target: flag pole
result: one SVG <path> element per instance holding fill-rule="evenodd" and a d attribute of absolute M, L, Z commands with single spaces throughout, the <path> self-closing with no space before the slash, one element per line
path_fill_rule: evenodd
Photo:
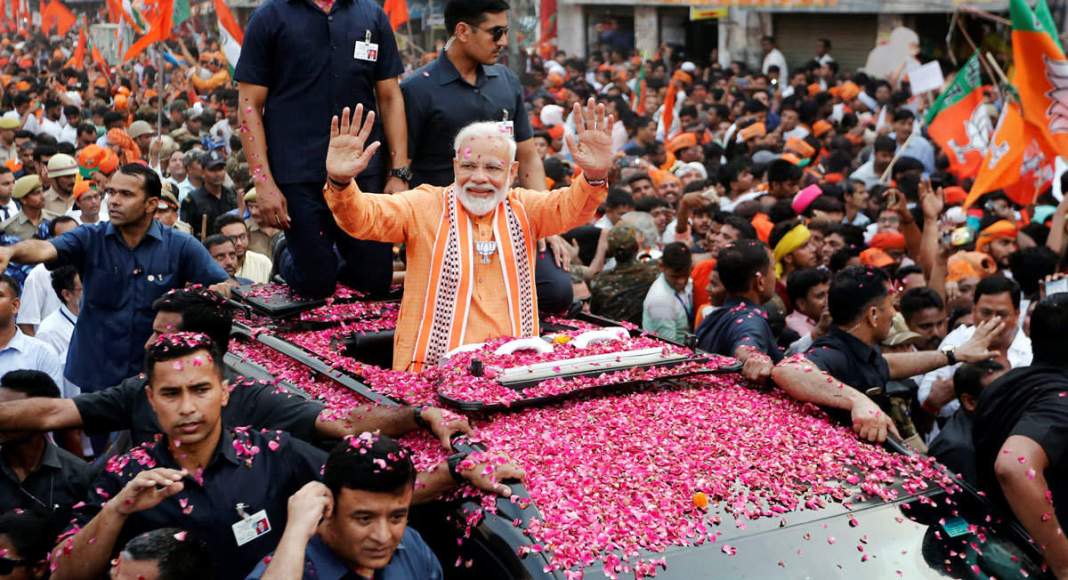
<path fill-rule="evenodd" d="M 991 52 L 985 52 L 985 57 L 989 62 L 990 66 L 996 71 L 998 77 L 1005 86 L 1010 84 L 1009 80 Z"/>
<path fill-rule="evenodd" d="M 956 19 L 956 24 L 962 35 L 975 53 L 980 53 L 980 64 L 991 79 L 997 78 L 990 66 L 982 56 L 981 52 L 964 27 L 962 19 Z M 995 89 L 1000 96 L 1001 91 L 999 86 L 995 85 Z"/>
<path fill-rule="evenodd" d="M 157 58 L 157 79 L 158 93 L 157 97 L 158 101 L 157 114 L 157 138 L 162 138 L 162 132 L 164 93 L 164 64 L 163 51 L 161 47 L 156 46 Z M 160 164 L 162 167 L 162 160 Z"/>

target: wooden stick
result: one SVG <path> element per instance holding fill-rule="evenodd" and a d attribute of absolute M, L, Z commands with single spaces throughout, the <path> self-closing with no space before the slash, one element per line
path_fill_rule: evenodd
<path fill-rule="evenodd" d="M 1011 25 L 1011 21 L 991 13 L 968 5 L 961 5 L 957 8 L 975 16 L 989 20 L 1006 26 Z"/>
<path fill-rule="evenodd" d="M 990 65 L 996 72 L 1002 83 L 1006 85 L 1010 85 L 1010 82 L 993 55 L 989 51 L 985 53 L 986 60 L 987 59 Z"/>
<path fill-rule="evenodd" d="M 916 133 L 911 133 L 904 144 L 898 147 L 893 158 L 880 178 L 880 183 L 887 184 L 893 168 L 897 161 L 902 155 L 904 151 L 909 145 Z"/>
<path fill-rule="evenodd" d="M 208 218 L 207 214 L 202 214 L 201 233 L 201 242 L 207 237 Z"/>
<path fill-rule="evenodd" d="M 957 28 L 961 31 L 962 35 L 975 53 L 980 53 L 979 49 L 965 29 L 961 19 L 957 19 Z M 990 66 L 980 54 L 980 63 L 983 68 L 991 79 L 997 78 Z M 995 89 L 1000 96 L 1001 93 L 1000 88 L 995 85 Z"/>

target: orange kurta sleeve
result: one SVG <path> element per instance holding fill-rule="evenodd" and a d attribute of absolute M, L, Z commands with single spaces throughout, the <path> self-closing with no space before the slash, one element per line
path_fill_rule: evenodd
<path fill-rule="evenodd" d="M 430 197 L 441 195 L 440 188 L 425 185 L 412 190 L 391 195 L 372 194 L 361 192 L 353 181 L 346 189 L 338 191 L 328 186 L 324 187 L 324 197 L 339 227 L 351 236 L 359 239 L 395 243 L 405 243 L 412 233 L 418 212 L 416 208 L 426 208 L 436 205 L 427 203 Z"/>
<path fill-rule="evenodd" d="M 523 204 L 534 234 L 537 239 L 562 233 L 593 220 L 597 209 L 607 197 L 607 186 L 596 187 L 589 185 L 583 175 L 572 181 L 571 186 L 547 192 L 541 192 L 516 188 L 514 192 Z"/>

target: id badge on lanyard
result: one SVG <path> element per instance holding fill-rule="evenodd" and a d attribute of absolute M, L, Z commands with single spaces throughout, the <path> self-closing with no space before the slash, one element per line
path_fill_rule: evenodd
<path fill-rule="evenodd" d="M 242 546 L 264 535 L 268 534 L 271 530 L 271 525 L 265 508 L 249 516 L 245 511 L 246 505 L 241 502 L 234 507 L 242 519 L 231 526 L 237 545 Z"/>
<path fill-rule="evenodd" d="M 502 109 L 503 116 L 501 121 L 497 123 L 498 128 L 501 132 L 510 136 L 514 138 L 514 122 L 508 119 L 509 115 L 507 109 Z"/>
<path fill-rule="evenodd" d="M 371 31 L 367 29 L 364 41 L 356 41 L 355 43 L 353 59 L 371 62 L 377 62 L 379 44 L 371 42 Z"/>

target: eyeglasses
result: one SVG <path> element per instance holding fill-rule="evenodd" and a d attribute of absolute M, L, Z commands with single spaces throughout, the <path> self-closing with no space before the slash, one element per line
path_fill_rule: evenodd
<path fill-rule="evenodd" d="M 509 32 L 509 26 L 496 26 L 488 29 L 476 28 L 479 30 L 490 34 L 494 42 L 498 41 Z"/>
<path fill-rule="evenodd" d="M 8 575 L 12 573 L 15 568 L 26 565 L 30 562 L 23 560 L 17 560 L 4 557 L 5 558 L 0 558 L 0 575 Z"/>

